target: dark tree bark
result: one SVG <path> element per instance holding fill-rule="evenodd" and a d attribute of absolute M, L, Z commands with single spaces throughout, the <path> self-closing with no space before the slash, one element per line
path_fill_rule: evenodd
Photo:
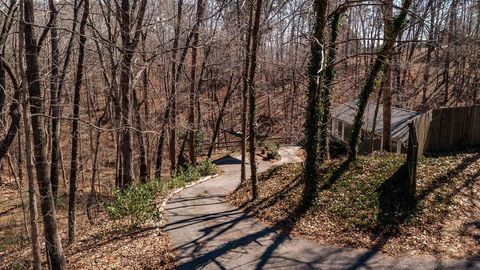
<path fill-rule="evenodd" d="M 173 41 L 171 70 L 172 76 L 172 80 L 170 92 L 169 103 L 171 102 L 171 107 L 168 111 L 170 115 L 169 120 L 169 146 L 170 168 L 170 172 L 172 175 L 175 174 L 176 168 L 176 121 L 177 113 L 176 90 L 178 81 L 177 80 L 177 76 L 178 71 L 176 62 L 177 58 L 181 23 L 182 14 L 183 0 L 178 0 L 177 11 L 177 20 L 175 28 L 175 36 Z"/>
<path fill-rule="evenodd" d="M 389 62 L 391 57 L 387 57 L 383 73 L 384 75 L 382 82 L 383 106 L 383 150 L 388 152 L 391 151 L 391 113 L 392 101 L 391 80 L 392 74 Z M 386 0 L 384 6 L 384 34 L 386 37 L 391 36 L 392 32 L 393 13 L 393 0 Z"/>
<path fill-rule="evenodd" d="M 60 101 L 58 87 L 59 77 L 59 38 L 57 30 L 57 21 L 58 11 L 53 0 L 49 0 L 50 18 L 50 33 L 51 37 L 50 42 L 51 49 L 50 90 L 50 99 L 51 103 L 50 105 L 51 127 L 51 157 L 50 176 L 53 196 L 55 201 L 57 200 L 59 171 L 59 150 L 60 144 L 59 139 L 60 135 L 59 110 Z"/>
<path fill-rule="evenodd" d="M 319 141 L 319 124 L 323 116 L 323 108 L 321 105 L 321 100 L 323 85 L 324 59 L 324 31 L 326 24 L 326 15 L 328 7 L 328 1 L 324 0 L 315 0 L 314 4 L 315 22 L 313 31 L 314 31 L 310 47 L 310 58 L 308 68 L 308 79 L 307 102 L 305 126 L 305 145 L 306 157 L 304 178 L 305 184 L 303 197 L 306 208 L 312 201 L 316 192 L 316 186 L 318 175 L 317 169 L 318 165 Z"/>
<path fill-rule="evenodd" d="M 0 162 L 7 153 L 9 148 L 13 142 L 18 131 L 20 124 L 20 119 L 21 117 L 19 109 L 19 103 L 21 91 L 20 85 L 19 85 L 14 73 L 2 57 L 0 60 L 0 65 L 2 65 L 4 70 L 6 70 L 12 82 L 14 88 L 14 92 L 13 99 L 10 105 L 9 111 L 9 115 L 11 120 L 10 125 L 4 138 L 0 142 Z"/>
<path fill-rule="evenodd" d="M 9 148 L 13 142 L 19 128 L 20 122 L 19 101 L 21 89 L 15 76 L 11 68 L 6 62 L 4 58 L 5 50 L 5 44 L 12 25 L 12 21 L 17 9 L 16 1 L 11 1 L 7 11 L 5 20 L 2 26 L 0 37 L 0 113 L 5 105 L 7 84 L 6 83 L 6 74 L 8 73 L 14 88 L 14 92 L 13 99 L 9 107 L 10 125 L 4 138 L 0 140 L 0 162 L 7 153 Z"/>
<path fill-rule="evenodd" d="M 163 117 L 164 120 L 162 124 L 161 132 L 157 148 L 156 158 L 155 173 L 155 178 L 159 180 L 161 177 L 161 173 L 163 161 L 163 152 L 165 140 L 166 130 L 167 130 L 166 126 L 168 122 L 169 118 L 170 110 L 170 106 L 168 103 L 165 110 L 164 119 Z"/>
<path fill-rule="evenodd" d="M 249 85 L 248 78 L 250 62 L 251 52 L 251 32 L 253 21 L 253 13 L 254 15 L 253 5 L 250 5 L 249 12 L 249 16 L 248 27 L 246 35 L 245 48 L 246 46 L 245 55 L 245 64 L 243 72 L 242 98 L 241 127 L 242 125 L 241 136 L 241 180 L 242 182 L 246 180 L 246 156 L 247 134 L 247 125 L 248 97 L 248 93 Z"/>
<path fill-rule="evenodd" d="M 450 78 L 450 66 L 452 59 L 451 60 L 452 54 L 452 48 L 454 44 L 455 38 L 455 27 L 457 16 L 457 12 L 458 0 L 452 0 L 451 6 L 450 6 L 448 30 L 447 33 L 447 46 L 445 53 L 445 57 L 443 77 L 444 89 L 444 96 L 443 105 L 446 106 L 449 100 L 450 96 L 449 88 L 451 83 Z"/>
<path fill-rule="evenodd" d="M 73 105 L 72 138 L 70 173 L 69 201 L 68 216 L 68 241 L 70 244 L 75 242 L 76 238 L 75 230 L 76 224 L 76 198 L 77 182 L 78 160 L 78 149 L 80 137 L 78 126 L 79 125 L 78 121 L 80 110 L 80 98 L 83 79 L 84 64 L 86 41 L 85 30 L 89 13 L 89 0 L 84 0 L 83 13 L 80 25 L 80 36 L 78 58 L 75 81 Z"/>
<path fill-rule="evenodd" d="M 188 118 L 189 122 L 189 152 L 190 160 L 191 164 L 196 165 L 196 150 L 195 139 L 196 135 L 195 112 L 196 90 L 196 77 L 197 55 L 197 48 L 199 41 L 199 32 L 200 26 L 203 16 L 204 6 L 208 0 L 197 0 L 196 22 L 192 29 L 193 35 L 192 47 L 191 66 L 189 101 L 189 114 Z"/>
<path fill-rule="evenodd" d="M 130 110 L 131 80 L 131 74 L 132 62 L 137 46 L 139 42 L 142 29 L 144 16 L 146 8 L 147 0 L 143 0 L 139 3 L 135 2 L 132 6 L 129 0 L 122 0 L 121 5 L 117 3 L 118 17 L 120 22 L 122 45 L 122 56 L 120 78 L 121 122 L 122 128 L 120 141 L 121 157 L 122 166 L 121 183 L 122 188 L 129 186 L 133 183 L 132 164 L 133 163 L 131 135 L 131 114 Z M 137 18 L 132 18 L 134 11 L 138 6 Z"/>
<path fill-rule="evenodd" d="M 135 119 L 134 120 L 136 131 L 136 135 L 139 147 L 139 175 L 141 183 L 146 183 L 148 179 L 147 156 L 146 147 L 142 131 L 142 122 L 141 118 L 140 109 L 141 104 L 138 100 L 136 89 L 134 89 L 132 94 L 133 98 L 133 104 L 135 109 L 134 114 Z"/>
<path fill-rule="evenodd" d="M 249 127 L 249 145 L 250 167 L 251 174 L 250 176 L 252 184 L 252 198 L 255 200 L 257 197 L 257 179 L 256 148 L 255 142 L 256 136 L 256 105 L 255 76 L 257 53 L 257 49 L 259 45 L 260 41 L 260 21 L 262 4 L 262 0 L 256 0 L 255 14 L 254 19 L 252 30 L 251 39 L 251 54 L 249 68 L 248 84 L 249 86 L 249 115 L 248 119 Z"/>
<path fill-rule="evenodd" d="M 7 38 L 11 28 L 15 13 L 17 9 L 16 1 L 10 1 L 10 3 L 5 14 L 5 19 L 2 25 L 0 35 L 0 57 L 4 59 Z M 4 64 L 3 60 L 0 64 L 0 112 L 5 105 L 6 95 L 6 70 Z"/>
<path fill-rule="evenodd" d="M 320 159 L 323 160 L 330 159 L 330 142 L 329 144 L 330 136 L 329 128 L 330 120 L 331 94 L 333 91 L 335 75 L 336 73 L 334 65 L 336 61 L 337 39 L 341 22 L 342 11 L 337 11 L 333 16 L 331 20 L 330 27 L 330 39 L 327 54 L 325 73 L 325 85 L 323 93 L 322 101 L 323 113 L 321 122 L 320 139 Z"/>
<path fill-rule="evenodd" d="M 46 253 L 49 264 L 52 269 L 65 269 L 66 262 L 58 231 L 55 208 L 52 193 L 50 180 L 47 171 L 47 162 L 44 142 L 43 115 L 43 106 L 38 62 L 37 41 L 36 41 L 33 27 L 34 21 L 34 15 L 33 0 L 24 0 L 24 18 L 25 22 L 24 29 L 25 47 L 27 64 L 26 73 L 30 98 L 31 123 L 34 146 L 34 154 L 37 180 L 41 199 L 41 207 L 44 224 L 44 231 L 46 246 Z"/>
<path fill-rule="evenodd" d="M 22 97 L 23 121 L 25 144 L 25 152 L 27 171 L 28 183 L 29 205 L 30 229 L 30 234 L 32 246 L 33 268 L 35 270 L 41 270 L 41 256 L 38 228 L 38 218 L 37 199 L 35 183 L 33 171 L 32 146 L 31 128 L 28 113 L 28 93 L 27 84 L 28 84 L 25 72 L 24 65 L 22 60 L 25 52 L 23 14 L 24 6 L 24 2 L 20 0 L 20 8 L 19 39 L 18 43 L 19 53 L 19 57 L 18 66 L 22 84 L 21 83 Z"/>
<path fill-rule="evenodd" d="M 436 9 L 433 2 L 432 5 L 430 17 L 428 37 L 427 52 L 425 59 L 425 69 L 423 75 L 422 98 L 421 112 L 426 112 L 428 108 L 427 102 L 428 102 L 427 96 L 427 92 L 430 79 L 430 73 L 431 59 L 435 48 L 433 43 L 434 43 L 435 26 L 436 14 Z"/>

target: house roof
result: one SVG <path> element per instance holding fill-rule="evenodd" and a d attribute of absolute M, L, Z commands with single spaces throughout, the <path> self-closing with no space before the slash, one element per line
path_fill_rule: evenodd
<path fill-rule="evenodd" d="M 421 115 L 420 113 L 395 107 L 392 107 L 392 120 L 391 125 L 392 139 L 407 142 L 408 140 L 408 123 L 415 118 Z M 357 100 L 353 100 L 333 109 L 331 115 L 332 118 L 340 120 L 349 124 L 353 124 L 355 116 L 357 112 L 358 105 L 358 98 Z M 374 102 L 369 102 L 366 108 L 363 120 L 364 120 L 364 125 L 362 129 L 371 132 L 372 128 L 376 105 Z M 381 106 L 378 111 L 375 130 L 375 134 L 381 135 L 383 131 L 383 111 Z"/>

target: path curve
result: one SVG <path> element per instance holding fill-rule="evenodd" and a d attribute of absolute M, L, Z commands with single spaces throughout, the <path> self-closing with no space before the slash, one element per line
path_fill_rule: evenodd
<path fill-rule="evenodd" d="M 178 257 L 177 269 L 333 269 L 480 269 L 480 263 L 465 260 L 455 261 L 440 261 L 432 257 L 392 257 L 373 250 L 344 248 L 319 244 L 313 241 L 298 239 L 292 239 L 285 235 L 279 234 L 260 223 L 256 218 L 229 204 L 224 198 L 236 188 L 239 183 L 240 173 L 240 161 L 233 157 L 225 157 L 218 162 L 223 174 L 218 177 L 184 190 L 175 195 L 167 205 L 167 223 L 164 228 L 175 244 L 175 249 Z M 283 159 L 275 164 L 301 161 L 294 153 L 299 148 L 291 147 L 281 147 L 279 152 Z M 274 164 L 269 162 L 259 161 L 259 171 L 264 171 Z"/>

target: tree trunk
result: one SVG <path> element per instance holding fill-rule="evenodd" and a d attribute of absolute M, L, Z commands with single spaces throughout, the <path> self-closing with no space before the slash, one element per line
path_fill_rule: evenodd
<path fill-rule="evenodd" d="M 245 56 L 245 64 L 243 72 L 242 100 L 241 123 L 242 130 L 241 131 L 241 180 L 242 182 L 246 180 L 246 156 L 247 134 L 247 121 L 248 93 L 249 85 L 248 78 L 250 62 L 251 52 L 251 32 L 253 20 L 253 5 L 250 5 L 248 27 L 246 37 L 245 45 L 246 49 Z"/>
<path fill-rule="evenodd" d="M 80 139 L 78 117 L 79 119 L 80 107 L 80 95 L 83 78 L 85 51 L 86 41 L 85 30 L 89 13 L 89 0 L 84 0 L 83 13 L 80 25 L 80 36 L 78 58 L 75 81 L 74 91 L 73 108 L 72 135 L 71 161 L 70 172 L 68 220 L 68 242 L 71 244 L 75 242 L 76 236 L 75 232 L 76 222 L 76 199 L 77 181 L 78 159 L 78 147 Z"/>
<path fill-rule="evenodd" d="M 16 10 L 16 1 L 11 1 L 6 14 L 6 18 L 2 26 L 0 37 L 0 109 L 1 112 L 5 103 L 7 85 L 6 84 L 6 73 L 8 73 L 14 88 L 14 93 L 12 101 L 9 108 L 9 114 L 11 121 L 10 125 L 4 138 L 0 142 L 0 162 L 7 153 L 9 148 L 13 142 L 19 128 L 20 122 L 19 102 L 21 90 L 14 73 L 8 64 L 6 63 L 4 55 L 5 51 L 5 44 L 7 40 L 8 34 L 10 31 Z"/>
<path fill-rule="evenodd" d="M 257 54 L 257 49 L 260 42 L 260 21 L 262 4 L 262 0 L 256 0 L 255 14 L 254 19 L 251 37 L 251 54 L 249 68 L 248 84 L 249 86 L 249 114 L 248 118 L 249 128 L 249 144 L 250 164 L 252 188 L 252 197 L 254 201 L 257 197 L 257 178 L 256 149 L 255 141 L 256 133 L 256 107 L 255 74 Z"/>
<path fill-rule="evenodd" d="M 51 37 L 50 42 L 51 49 L 50 88 L 50 99 L 51 133 L 51 155 L 50 176 L 53 196 L 55 201 L 57 200 L 59 172 L 59 153 L 60 141 L 59 111 L 60 111 L 59 104 L 60 97 L 59 96 L 58 85 L 59 77 L 58 79 L 59 72 L 58 68 L 59 64 L 59 38 L 57 30 L 57 18 L 58 12 L 55 5 L 54 0 L 49 0 L 50 18 L 50 33 Z"/>
<path fill-rule="evenodd" d="M 122 184 L 121 188 L 125 188 L 133 183 L 132 165 L 133 161 L 133 154 L 131 136 L 131 107 L 130 98 L 131 92 L 132 62 L 137 46 L 139 42 L 142 29 L 147 0 L 143 0 L 139 3 L 135 2 L 131 7 L 129 0 L 122 0 L 119 7 L 117 2 L 118 17 L 120 22 L 122 46 L 122 56 L 120 78 L 121 108 L 121 133 L 120 144 L 122 163 L 122 169 L 121 180 Z M 136 8 L 138 8 L 136 18 L 132 18 L 134 13 Z"/>
<path fill-rule="evenodd" d="M 178 0 L 177 13 L 177 23 L 175 29 L 175 35 L 173 43 L 172 54 L 172 61 L 171 65 L 172 81 L 170 94 L 171 104 L 171 108 L 169 124 L 169 133 L 170 135 L 169 142 L 170 171 L 171 175 L 175 174 L 176 168 L 176 126 L 177 106 L 176 102 L 177 74 L 177 67 L 176 63 L 180 32 L 182 12 L 183 0 Z"/>
<path fill-rule="evenodd" d="M 310 58 L 308 68 L 308 79 L 307 102 L 305 126 L 305 145 L 306 157 L 304 179 L 305 183 L 303 196 L 305 208 L 312 202 L 316 192 L 318 174 L 317 169 L 318 164 L 319 128 L 319 124 L 323 116 L 323 110 L 320 99 L 322 95 L 323 86 L 324 60 L 324 29 L 326 25 L 326 15 L 328 7 L 328 0 L 314 0 L 315 23 L 313 31 L 314 31 L 310 49 Z"/>
<path fill-rule="evenodd" d="M 325 87 L 323 92 L 322 105 L 323 111 L 320 134 L 320 160 L 330 159 L 330 144 L 329 146 L 330 132 L 329 130 L 330 120 L 331 94 L 333 91 L 335 75 L 336 72 L 334 67 L 336 59 L 336 52 L 337 48 L 336 44 L 340 25 L 340 21 L 342 14 L 338 12 L 334 14 L 334 15 L 331 21 L 330 32 L 330 38 L 328 50 L 327 55 L 327 65 L 325 71 Z"/>
<path fill-rule="evenodd" d="M 137 94 L 135 89 L 133 89 L 133 104 L 135 109 L 134 113 L 135 119 L 136 136 L 138 141 L 139 147 L 139 175 L 141 183 L 146 183 L 148 179 L 147 157 L 146 148 L 142 131 L 142 123 L 140 111 L 140 104 L 138 100 Z"/>
<path fill-rule="evenodd" d="M 43 106 L 38 61 L 37 42 L 34 36 L 34 31 L 33 27 L 34 21 L 34 15 L 33 0 L 24 0 L 24 32 L 27 66 L 26 73 L 30 98 L 31 123 L 34 148 L 34 154 L 37 180 L 41 199 L 41 207 L 44 224 L 44 231 L 46 246 L 47 261 L 52 269 L 65 269 L 66 262 L 58 231 L 55 208 L 52 193 L 50 180 L 48 176 L 46 155 L 44 143 L 43 115 Z"/>
<path fill-rule="evenodd" d="M 166 127 L 168 122 L 170 111 L 170 106 L 168 103 L 165 110 L 164 119 L 164 121 L 162 125 L 161 132 L 158 144 L 156 156 L 155 177 L 158 181 L 161 177 L 161 174 L 163 158 L 163 152 L 165 139 L 166 131 Z"/>
<path fill-rule="evenodd" d="M 21 119 L 19 108 L 19 103 L 21 91 L 20 85 L 18 83 L 14 73 L 2 57 L 0 60 L 0 65 L 2 65 L 4 70 L 6 70 L 12 82 L 14 88 L 14 92 L 13 99 L 10 105 L 9 111 L 9 115 L 11 120 L 10 125 L 4 138 L 0 142 L 0 163 L 2 159 L 7 153 L 9 148 L 13 142 L 20 126 L 20 117 Z"/>
<path fill-rule="evenodd" d="M 391 35 L 387 37 L 381 49 L 377 54 L 375 61 L 368 74 L 360 95 L 358 106 L 358 111 L 356 115 L 349 144 L 348 155 L 348 159 L 351 161 L 355 160 L 357 156 L 357 148 L 359 141 L 360 134 L 363 124 L 363 117 L 368 101 L 370 95 L 374 90 L 377 83 L 379 75 L 384 68 L 384 65 L 390 55 L 398 35 L 401 31 L 411 4 L 413 0 L 404 0 L 399 16 L 393 21 L 393 25 Z"/>
<path fill-rule="evenodd" d="M 422 99 L 421 112 L 426 112 L 428 108 L 427 102 L 428 102 L 427 98 L 427 94 L 430 77 L 431 58 L 435 48 L 433 44 L 434 44 L 434 34 L 436 15 L 436 8 L 432 5 L 430 19 L 428 38 L 427 50 L 427 54 L 425 60 L 425 68 L 423 76 Z"/>
<path fill-rule="evenodd" d="M 27 171 L 28 182 L 29 204 L 30 228 L 30 234 L 32 246 L 33 268 L 35 270 L 41 270 L 41 256 L 40 245 L 38 237 L 38 217 L 37 200 L 35 183 L 33 171 L 32 148 L 32 139 L 30 123 L 28 115 L 28 97 L 27 80 L 24 68 L 23 60 L 24 50 L 24 27 L 23 20 L 20 19 L 19 27 L 19 39 L 18 44 L 19 54 L 18 65 L 22 83 L 21 85 L 22 93 L 22 104 L 23 116 L 22 114 L 23 121 L 25 144 L 25 152 Z M 24 17 L 23 16 L 23 6 L 24 2 L 20 0 L 20 18 Z"/>
<path fill-rule="evenodd" d="M 392 103 L 391 80 L 392 74 L 389 62 L 391 57 L 387 57 L 384 69 L 384 77 L 382 82 L 383 102 L 383 151 L 391 152 L 391 111 Z M 384 36 L 387 37 L 391 36 L 392 32 L 393 13 L 393 0 L 386 0 L 384 8 Z"/>
<path fill-rule="evenodd" d="M 190 83 L 189 108 L 189 118 L 188 116 L 189 124 L 189 151 L 190 161 L 192 165 L 196 165 L 196 153 L 195 136 L 196 132 L 195 117 L 196 85 L 196 77 L 197 55 L 197 48 L 199 40 L 199 30 L 202 18 L 203 18 L 204 4 L 204 0 L 197 0 L 196 22 L 194 26 L 192 31 L 193 33 L 192 50 Z"/>

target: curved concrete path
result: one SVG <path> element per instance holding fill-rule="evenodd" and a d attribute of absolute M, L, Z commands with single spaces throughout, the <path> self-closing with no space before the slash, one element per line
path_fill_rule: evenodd
<path fill-rule="evenodd" d="M 440 261 L 430 257 L 401 257 L 395 258 L 373 250 L 344 248 L 332 246 L 321 245 L 313 241 L 291 238 L 284 234 L 278 233 L 260 223 L 257 219 L 230 205 L 223 198 L 238 187 L 240 175 L 240 161 L 232 156 L 217 161 L 224 173 L 218 177 L 184 190 L 172 198 L 167 205 L 167 222 L 165 230 L 175 244 L 176 252 L 178 256 L 177 269 L 336 269 L 480 269 L 480 263 L 466 260 L 460 261 Z M 280 148 L 282 161 L 277 163 L 292 162 L 300 161 L 294 153 L 297 148 L 291 147 Z M 273 163 L 260 161 L 259 166 L 260 171 L 266 170 Z"/>

